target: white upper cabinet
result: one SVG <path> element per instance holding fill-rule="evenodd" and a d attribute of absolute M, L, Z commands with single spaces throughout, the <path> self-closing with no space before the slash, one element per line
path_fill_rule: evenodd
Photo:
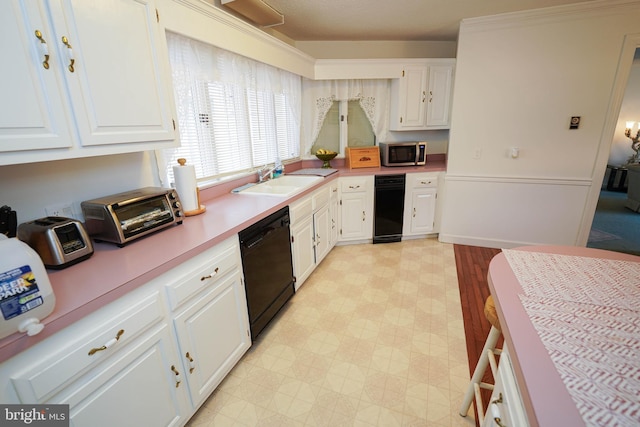
<path fill-rule="evenodd" d="M 451 102 L 455 59 L 433 59 L 404 66 L 400 77 L 393 79 L 391 87 L 390 130 L 401 131 L 435 129 L 448 129 L 450 124 Z"/>
<path fill-rule="evenodd" d="M 428 82 L 426 127 L 438 126 L 449 127 L 450 121 L 451 100 L 452 94 L 453 64 L 447 65 L 430 65 L 428 68 Z"/>
<path fill-rule="evenodd" d="M 3 66 L 0 70 L 0 112 L 0 152 L 19 150 L 27 150 L 70 147 L 72 143 L 70 124 L 62 77 L 57 70 L 58 58 L 52 55 L 55 41 L 51 37 L 51 30 L 48 24 L 43 3 L 31 1 L 5 0 L 0 3 L 0 26 L 3 30 L 0 39 L 0 50 L 3 56 Z"/>
<path fill-rule="evenodd" d="M 4 153 L 0 165 L 147 150 L 175 145 L 175 132 L 171 111 L 166 52 L 157 46 L 164 46 L 153 0 L 53 0 L 47 1 L 11 0 L 0 5 L 0 22 L 4 30 L 1 44 L 6 64 L 13 64 L 0 70 L 0 85 L 6 94 L 0 102 L 0 152 Z"/>

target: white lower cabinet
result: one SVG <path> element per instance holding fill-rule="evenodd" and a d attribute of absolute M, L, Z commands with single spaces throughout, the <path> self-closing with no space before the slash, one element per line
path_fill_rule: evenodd
<path fill-rule="evenodd" d="M 251 344 L 246 314 L 246 299 L 239 272 L 236 272 L 210 286 L 175 316 L 174 322 L 187 384 L 194 407 L 200 406 L 239 360 Z"/>
<path fill-rule="evenodd" d="M 179 426 L 185 423 L 190 413 L 183 382 L 184 374 L 178 361 L 169 325 L 164 324 L 153 333 L 132 344 L 101 364 L 78 381 L 51 399 L 47 403 L 70 404 L 70 426 L 111 426 L 136 427 L 144 425 L 165 426 Z"/>
<path fill-rule="evenodd" d="M 315 255 L 313 217 L 310 216 L 301 220 L 297 224 L 292 224 L 290 228 L 294 275 L 296 280 L 295 285 L 296 291 L 300 287 L 313 271 L 315 268 Z"/>
<path fill-rule="evenodd" d="M 290 228 L 294 275 L 296 281 L 295 286 L 296 290 L 299 288 L 334 246 L 337 238 L 337 227 L 335 215 L 336 211 L 331 208 L 331 203 L 337 204 L 337 198 L 332 196 L 334 188 L 337 192 L 337 185 L 334 181 L 317 190 L 310 195 L 291 204 L 290 209 L 291 224 Z"/>
<path fill-rule="evenodd" d="M 499 360 L 497 377 L 491 397 L 487 404 L 486 413 L 482 427 L 497 427 L 508 426 L 527 427 L 529 424 L 524 407 L 511 362 L 508 347 L 505 345 Z"/>
<path fill-rule="evenodd" d="M 234 237 L 198 255 L 1 364 L 0 369 L 0 401 L 4 403 L 61 403 L 70 405 L 70 425 L 76 427 L 149 426 L 183 426 L 251 345 L 238 239 Z"/>
<path fill-rule="evenodd" d="M 405 205 L 403 219 L 403 237 L 425 235 L 435 231 L 435 221 L 438 175 L 426 173 L 411 173 L 406 175 L 405 200 Z"/>
<path fill-rule="evenodd" d="M 338 240 L 339 232 L 339 228 L 338 224 L 339 220 L 339 186 L 338 181 L 333 181 L 330 185 L 329 215 L 330 219 L 330 247 L 333 248 Z"/>
<path fill-rule="evenodd" d="M 339 226 L 340 230 L 339 239 L 340 242 L 349 241 L 365 241 L 373 239 L 374 181 L 374 175 L 369 176 L 347 177 L 340 177 L 340 221 Z"/>

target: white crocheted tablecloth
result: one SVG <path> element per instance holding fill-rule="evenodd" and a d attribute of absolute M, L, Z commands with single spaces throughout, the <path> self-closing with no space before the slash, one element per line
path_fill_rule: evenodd
<path fill-rule="evenodd" d="M 634 262 L 514 250 L 502 250 L 524 291 L 519 297 L 525 309 L 587 426 L 640 426 L 640 262 Z"/>

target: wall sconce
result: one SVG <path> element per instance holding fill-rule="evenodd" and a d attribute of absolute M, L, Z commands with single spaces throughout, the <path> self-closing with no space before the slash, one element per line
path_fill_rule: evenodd
<path fill-rule="evenodd" d="M 631 121 L 626 122 L 625 136 L 631 139 L 632 142 L 631 147 L 635 154 L 631 155 L 628 160 L 627 164 L 640 163 L 640 123 L 638 123 L 639 127 L 634 136 L 631 135 L 632 130 L 635 126 L 635 122 Z"/>

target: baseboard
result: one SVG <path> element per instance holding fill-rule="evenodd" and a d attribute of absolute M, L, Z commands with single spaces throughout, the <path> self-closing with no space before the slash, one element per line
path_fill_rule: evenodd
<path fill-rule="evenodd" d="M 508 249 L 521 246 L 539 245 L 541 243 L 531 242 L 512 241 L 492 239 L 472 237 L 473 236 L 463 236 L 440 233 L 438 238 L 440 242 L 447 243 L 481 247 L 501 249 Z"/>

